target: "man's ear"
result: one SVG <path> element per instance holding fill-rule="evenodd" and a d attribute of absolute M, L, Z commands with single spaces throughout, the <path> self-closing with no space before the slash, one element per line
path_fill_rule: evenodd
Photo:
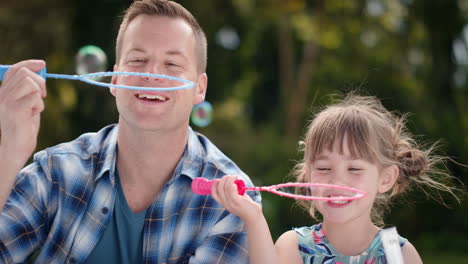
<path fill-rule="evenodd" d="M 392 188 L 399 176 L 399 169 L 397 165 L 392 165 L 383 169 L 382 173 L 381 174 L 379 185 L 379 190 L 378 188 L 379 193 L 384 193 L 388 191 Z"/>
<path fill-rule="evenodd" d="M 115 84 L 117 83 L 118 75 L 112 75 L 111 82 L 111 84 Z M 114 96 L 116 96 L 116 88 L 111 88 L 113 87 L 109 88 L 110 89 L 110 93 Z M 114 72 L 118 71 L 118 66 L 116 65 L 114 65 L 113 70 Z"/>
<path fill-rule="evenodd" d="M 206 73 L 202 73 L 204 74 L 199 75 L 197 82 L 195 83 L 195 87 L 192 89 L 195 89 L 195 94 L 193 104 L 197 104 L 203 102 L 205 99 L 205 94 L 206 96 L 208 78 Z"/>

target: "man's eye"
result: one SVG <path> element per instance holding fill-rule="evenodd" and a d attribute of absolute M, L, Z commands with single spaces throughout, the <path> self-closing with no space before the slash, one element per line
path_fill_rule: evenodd
<path fill-rule="evenodd" d="M 132 59 L 128 61 L 130 65 L 131 64 L 141 64 L 145 62 L 145 60 L 143 59 Z"/>
<path fill-rule="evenodd" d="M 167 65 L 165 66 L 172 67 L 181 67 L 179 65 L 174 63 L 169 62 L 165 64 Z"/>
<path fill-rule="evenodd" d="M 329 168 L 321 167 L 316 169 L 319 171 L 328 171 L 332 169 Z"/>
<path fill-rule="evenodd" d="M 359 168 L 349 168 L 350 171 L 360 171 L 363 169 Z"/>

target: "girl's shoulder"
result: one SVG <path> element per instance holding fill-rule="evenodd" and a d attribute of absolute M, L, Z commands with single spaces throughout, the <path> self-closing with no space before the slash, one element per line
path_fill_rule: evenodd
<path fill-rule="evenodd" d="M 298 241 L 295 230 L 291 230 L 282 234 L 278 239 L 275 244 L 275 246 L 279 262 L 280 263 L 303 263 L 300 255 L 298 250 Z"/>
<path fill-rule="evenodd" d="M 404 260 L 405 263 L 409 263 L 422 264 L 422 260 L 419 254 L 414 246 L 408 241 L 407 242 L 403 247 L 402 245 L 402 253 Z"/>
<path fill-rule="evenodd" d="M 293 230 L 291 230 L 284 233 L 277 239 L 276 243 L 275 243 L 277 247 L 286 248 L 286 247 L 291 248 L 297 248 L 298 244 L 298 240 L 296 234 L 297 233 Z"/>

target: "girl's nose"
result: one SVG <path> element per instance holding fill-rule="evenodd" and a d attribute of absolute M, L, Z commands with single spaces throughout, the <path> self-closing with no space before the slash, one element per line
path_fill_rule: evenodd
<path fill-rule="evenodd" d="M 339 172 L 333 172 L 329 179 L 329 184 L 336 185 L 345 185 L 345 175 L 343 173 Z"/>

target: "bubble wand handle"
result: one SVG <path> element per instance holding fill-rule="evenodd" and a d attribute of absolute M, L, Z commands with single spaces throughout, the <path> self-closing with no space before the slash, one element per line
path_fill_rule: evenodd
<path fill-rule="evenodd" d="M 215 181 L 219 181 L 219 179 L 215 180 L 208 180 L 205 178 L 198 177 L 193 180 L 191 185 L 193 193 L 200 195 L 207 195 L 211 194 L 211 189 L 212 185 Z M 244 181 L 238 179 L 234 182 L 237 186 L 239 195 L 244 195 L 245 191 L 258 190 L 258 188 L 256 187 L 246 187 Z"/>
<path fill-rule="evenodd" d="M 4 76 L 7 71 L 11 66 L 12 65 L 0 65 L 0 81 L 3 80 Z M 45 66 L 41 71 L 37 72 L 39 75 L 45 79 L 46 79 L 47 75 Z"/>
<path fill-rule="evenodd" d="M 82 78 L 78 75 L 56 74 L 46 72 L 46 67 L 44 67 L 44 68 L 36 73 L 45 79 L 49 78 L 62 79 L 79 80 Z M 10 67 L 11 69 L 11 65 L 0 65 L 0 81 L 3 80 L 5 74 Z"/>

